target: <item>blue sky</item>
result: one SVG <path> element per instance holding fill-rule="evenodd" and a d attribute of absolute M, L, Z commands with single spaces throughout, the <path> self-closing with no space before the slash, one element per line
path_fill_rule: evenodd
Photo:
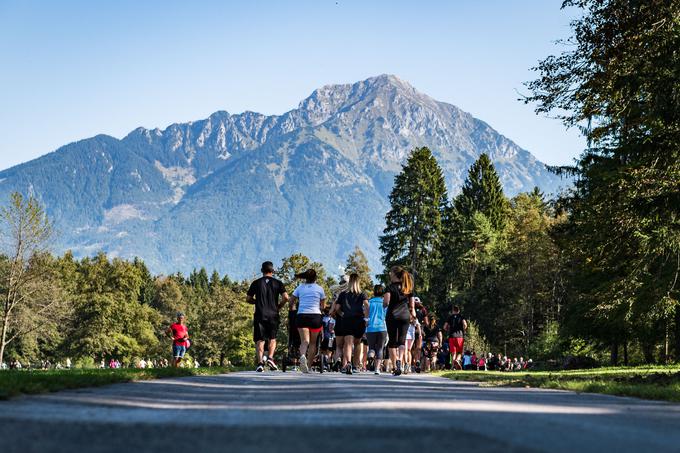
<path fill-rule="evenodd" d="M 585 143 L 576 130 L 566 131 L 559 121 L 534 115 L 533 108 L 518 101 L 519 93 L 526 93 L 522 83 L 535 77 L 529 69 L 546 56 L 560 50 L 553 41 L 569 36 L 570 11 L 560 11 L 561 0 L 355 1 L 158 1 L 117 1 L 113 2 L 0 0 L 0 169 L 43 155 L 69 142 L 102 133 L 121 138 L 137 126 L 166 128 L 171 123 L 202 119 L 218 109 L 236 113 L 248 110 L 277 115 L 293 108 L 314 89 L 325 84 L 353 82 L 384 73 L 395 74 L 436 99 L 452 103 L 482 119 L 548 164 L 566 164 L 579 154 Z"/>

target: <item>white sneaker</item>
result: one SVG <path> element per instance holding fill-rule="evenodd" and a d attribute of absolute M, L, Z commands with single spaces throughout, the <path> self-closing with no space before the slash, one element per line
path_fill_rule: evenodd
<path fill-rule="evenodd" d="M 300 359 L 300 370 L 304 373 L 309 373 L 309 369 L 307 364 L 307 360 L 306 356 L 301 356 Z"/>
<path fill-rule="evenodd" d="M 381 374 L 380 370 L 376 369 L 374 373 L 376 375 L 381 375 Z"/>

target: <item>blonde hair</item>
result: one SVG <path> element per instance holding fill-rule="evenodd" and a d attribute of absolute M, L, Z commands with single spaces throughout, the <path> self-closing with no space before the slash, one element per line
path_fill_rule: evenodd
<path fill-rule="evenodd" d="M 414 281 L 412 276 L 410 273 L 400 266 L 395 266 L 391 268 L 391 272 L 398 278 L 401 283 L 402 290 L 403 294 L 412 294 L 414 287 Z"/>
<path fill-rule="evenodd" d="M 361 293 L 360 279 L 358 274 L 357 273 L 353 273 L 349 276 L 349 280 L 347 284 L 347 290 L 351 293 L 357 294 Z"/>

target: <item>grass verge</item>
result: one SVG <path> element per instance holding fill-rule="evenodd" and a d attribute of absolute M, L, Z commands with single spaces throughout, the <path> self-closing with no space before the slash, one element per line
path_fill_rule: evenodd
<path fill-rule="evenodd" d="M 646 399 L 680 402 L 680 367 L 676 366 L 669 367 L 618 367 L 589 370 L 557 371 L 503 372 L 481 372 L 469 371 L 441 372 L 441 376 L 455 380 L 476 381 L 491 386 L 527 387 L 568 390 L 578 392 L 607 394 L 611 395 L 635 397 Z"/>
<path fill-rule="evenodd" d="M 83 369 L 61 370 L 10 370 L 0 372 L 0 399 L 5 399 L 22 394 L 33 394 L 51 392 L 67 389 L 102 386 L 117 383 L 173 377 L 180 377 L 202 375 L 213 375 L 233 371 L 233 368 L 214 367 L 216 368 L 162 368 L 140 369 Z"/>

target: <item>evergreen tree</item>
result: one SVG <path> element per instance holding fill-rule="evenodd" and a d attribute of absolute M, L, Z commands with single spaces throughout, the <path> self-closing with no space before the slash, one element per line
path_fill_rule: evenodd
<path fill-rule="evenodd" d="M 508 214 L 508 202 L 503 192 L 502 185 L 494 166 L 487 154 L 482 153 L 470 168 L 460 194 L 455 198 L 454 205 L 457 214 L 469 219 L 477 212 L 482 213 L 496 230 L 503 230 Z"/>
<path fill-rule="evenodd" d="M 380 249 L 382 253 L 382 262 L 386 269 L 394 265 L 404 265 L 413 272 L 417 291 L 425 292 L 429 290 L 432 277 L 440 262 L 440 247 L 442 228 L 442 214 L 448 202 L 445 182 L 441 168 L 428 148 L 424 147 L 413 150 L 402 170 L 395 178 L 395 182 L 390 197 L 391 208 L 386 217 L 386 227 L 380 239 Z"/>
<path fill-rule="evenodd" d="M 493 165 L 486 154 L 482 154 L 471 166 L 460 193 L 445 210 L 443 236 L 440 253 L 444 258 L 437 276 L 437 283 L 433 295 L 440 312 L 445 312 L 452 298 L 459 297 L 458 303 L 463 304 L 465 300 L 476 300 L 476 306 L 468 308 L 479 313 L 486 308 L 479 299 L 489 300 L 491 296 L 489 292 L 496 288 L 494 281 L 504 245 L 505 231 L 509 213 L 509 204 L 503 193 L 502 185 Z M 479 292 L 486 287 L 484 295 Z M 492 338 L 488 330 L 485 334 Z M 475 286 L 479 279 L 479 287 Z M 480 325 L 485 329 L 481 320 Z M 473 299 L 472 294 L 477 294 Z"/>
<path fill-rule="evenodd" d="M 368 264 L 368 260 L 362 250 L 356 245 L 353 252 L 348 256 L 345 269 L 345 274 L 357 273 L 360 278 L 360 283 L 362 290 L 370 292 L 372 291 L 373 283 L 371 277 L 371 270 Z"/>

